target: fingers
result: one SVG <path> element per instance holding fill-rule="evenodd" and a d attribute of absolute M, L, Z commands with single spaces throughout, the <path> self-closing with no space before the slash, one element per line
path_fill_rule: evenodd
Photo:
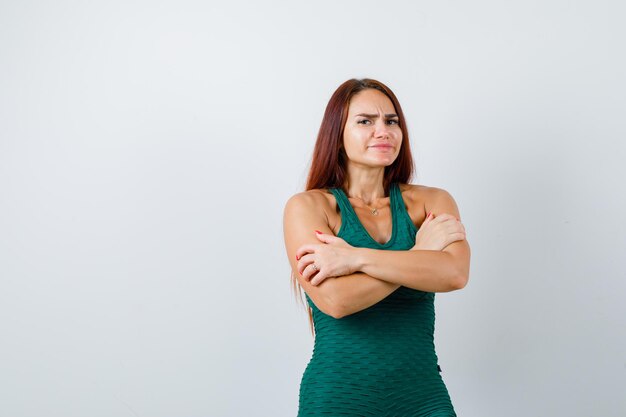
<path fill-rule="evenodd" d="M 345 240 L 341 238 L 331 234 L 320 233 L 316 233 L 317 238 L 321 241 L 327 244 L 342 246 L 350 246 Z"/>
<path fill-rule="evenodd" d="M 301 275 L 302 275 L 305 280 L 310 281 L 311 281 L 311 279 L 315 274 L 319 272 L 318 270 L 313 267 L 313 263 L 312 262 L 307 265 L 304 268 Z"/>
<path fill-rule="evenodd" d="M 314 253 L 316 245 L 310 244 L 305 244 L 297 249 L 296 254 L 296 260 L 298 260 L 308 253 Z"/>
<path fill-rule="evenodd" d="M 446 246 L 447 246 L 452 243 L 459 241 L 465 240 L 465 234 L 463 233 L 453 233 L 448 236 L 448 240 Z"/>
<path fill-rule="evenodd" d="M 314 263 L 313 254 L 307 254 L 302 257 L 298 262 L 297 267 L 298 271 L 303 278 L 308 281 L 313 285 L 316 285 L 323 281 L 326 277 L 322 275 L 319 267 L 315 268 Z M 311 280 L 314 279 L 315 281 Z"/>
<path fill-rule="evenodd" d="M 303 276 L 304 276 L 304 271 L 309 265 L 313 263 L 313 256 L 312 254 L 308 254 L 299 258 L 299 260 L 297 264 L 297 269 L 299 273 Z"/>
<path fill-rule="evenodd" d="M 310 264 L 306 266 L 304 270 L 302 275 L 305 280 L 309 281 L 312 285 L 316 285 L 320 282 L 325 278 L 319 269 L 314 268 L 313 263 L 310 263 Z"/>
<path fill-rule="evenodd" d="M 456 216 L 453 215 L 448 213 L 442 213 L 435 216 L 435 214 L 431 215 L 431 221 L 436 222 L 441 222 L 451 220 L 458 220 Z"/>
<path fill-rule="evenodd" d="M 421 227 L 428 225 L 429 223 L 438 224 L 445 222 L 454 220 L 457 221 L 461 222 L 460 221 L 457 217 L 451 214 L 447 213 L 441 213 L 437 215 L 433 214 L 435 213 L 430 212 L 429 214 L 423 222 Z"/>
<path fill-rule="evenodd" d="M 317 285 L 324 281 L 327 277 L 322 274 L 321 272 L 317 272 L 315 276 L 310 280 L 311 285 Z"/>
<path fill-rule="evenodd" d="M 461 223 L 455 219 L 454 221 L 448 221 L 444 223 L 443 222 L 441 226 L 445 228 L 445 232 L 449 235 L 454 236 L 460 235 L 464 240 L 465 236 L 465 228 L 462 223 Z"/>
<path fill-rule="evenodd" d="M 441 213 L 435 218 L 431 218 L 432 228 L 437 226 L 442 227 L 442 231 L 449 235 L 460 234 L 461 238 L 455 238 L 455 240 L 453 241 L 465 239 L 465 227 L 457 217 L 451 214 L 447 213 Z M 427 222 L 425 220 L 424 224 Z"/>

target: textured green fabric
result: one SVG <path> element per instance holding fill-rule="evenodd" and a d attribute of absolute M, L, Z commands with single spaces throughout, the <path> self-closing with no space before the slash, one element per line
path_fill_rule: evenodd
<path fill-rule="evenodd" d="M 370 416 L 375 417 L 442 416 L 456 416 L 446 388 L 439 372 L 433 337 L 435 324 L 434 293 L 418 291 L 402 286 L 375 305 L 340 319 L 336 319 L 320 311 L 307 294 L 306 299 L 312 309 L 316 335 L 312 356 L 305 370 L 300 384 L 298 417 L 319 416 Z M 344 191 L 339 188 L 330 189 L 337 200 L 342 220 L 338 236 L 353 246 L 387 250 L 407 250 L 413 247 L 417 231 L 408 214 L 398 185 L 392 183 L 390 190 L 393 230 L 391 238 L 387 243 L 381 244 L 372 238 L 358 219 Z"/>

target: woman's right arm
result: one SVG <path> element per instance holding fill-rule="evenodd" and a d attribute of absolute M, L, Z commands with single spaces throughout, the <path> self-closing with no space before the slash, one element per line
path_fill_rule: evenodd
<path fill-rule="evenodd" d="M 387 282 L 370 276 L 362 272 L 358 272 L 340 277 L 326 279 L 318 285 L 312 285 L 298 273 L 295 255 L 298 248 L 305 244 L 321 244 L 315 235 L 315 230 L 334 235 L 323 207 L 327 203 L 322 195 L 315 192 L 302 192 L 291 197 L 285 205 L 283 223 L 285 244 L 288 258 L 293 272 L 300 285 L 319 309 L 323 312 L 337 319 L 362 310 L 376 304 L 400 287 L 400 285 Z"/>
<path fill-rule="evenodd" d="M 381 280 L 361 272 L 357 272 L 352 274 L 339 277 L 328 278 L 319 285 L 323 285 L 325 281 L 330 280 L 334 295 L 336 297 L 335 308 L 338 313 L 336 318 L 341 318 L 365 309 L 376 304 L 398 289 L 400 285 Z"/>

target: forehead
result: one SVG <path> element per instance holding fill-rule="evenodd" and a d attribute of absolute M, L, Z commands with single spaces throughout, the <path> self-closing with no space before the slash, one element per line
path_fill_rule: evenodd
<path fill-rule="evenodd" d="M 367 89 L 361 91 L 353 96 L 350 101 L 349 108 L 349 114 L 368 113 L 376 113 L 380 112 L 385 113 L 394 113 L 395 109 L 390 99 L 383 93 L 374 89 Z"/>

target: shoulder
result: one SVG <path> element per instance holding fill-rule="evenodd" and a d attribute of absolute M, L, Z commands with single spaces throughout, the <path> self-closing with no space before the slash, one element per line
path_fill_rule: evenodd
<path fill-rule="evenodd" d="M 327 221 L 330 213 L 334 212 L 336 204 L 336 202 L 330 191 L 326 189 L 315 189 L 311 190 L 303 191 L 293 195 L 286 201 L 284 211 L 285 215 L 296 213 L 300 214 L 307 213 L 311 215 L 323 216 Z"/>
<path fill-rule="evenodd" d="M 452 196 L 444 189 L 436 187 L 422 185 L 412 184 L 399 184 L 400 191 L 402 192 L 403 198 L 415 199 L 426 200 L 435 200 L 443 198 L 452 198 Z"/>
<path fill-rule="evenodd" d="M 286 208 L 293 206 L 302 207 L 302 206 L 314 208 L 329 205 L 330 201 L 330 197 L 332 194 L 329 190 L 325 189 L 314 189 L 300 192 L 293 195 L 288 199 L 285 205 Z"/>
<path fill-rule="evenodd" d="M 442 188 L 437 187 L 413 184 L 399 184 L 403 199 L 409 204 L 418 205 L 423 205 L 425 213 L 432 211 L 435 215 L 445 212 L 458 216 L 458 208 L 454 199 L 448 191 Z"/>

